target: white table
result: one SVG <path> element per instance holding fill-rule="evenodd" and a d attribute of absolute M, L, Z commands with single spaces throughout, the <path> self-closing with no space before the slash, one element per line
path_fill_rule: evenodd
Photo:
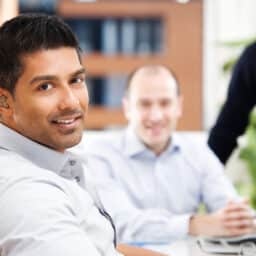
<path fill-rule="evenodd" d="M 221 256 L 221 254 L 211 254 L 203 252 L 200 248 L 196 242 L 196 240 L 192 238 L 191 238 L 187 240 L 178 241 L 170 244 L 162 245 L 149 245 L 145 246 L 146 248 L 161 252 L 171 256 Z M 237 254 L 229 254 L 229 256 L 237 256 Z"/>

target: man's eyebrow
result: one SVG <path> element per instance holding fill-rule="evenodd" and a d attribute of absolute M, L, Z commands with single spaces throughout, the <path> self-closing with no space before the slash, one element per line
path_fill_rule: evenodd
<path fill-rule="evenodd" d="M 72 74 L 71 73 L 71 77 L 76 76 L 82 74 L 86 74 L 86 72 L 85 68 L 82 68 L 80 69 Z"/>
<path fill-rule="evenodd" d="M 54 75 L 40 75 L 42 76 L 37 76 L 32 79 L 29 83 L 32 84 L 36 82 L 38 82 L 48 80 L 58 80 L 58 77 Z M 70 77 L 72 77 L 76 76 L 80 74 L 84 74 L 86 73 L 85 68 L 82 68 L 78 70 L 71 74 Z"/>
<path fill-rule="evenodd" d="M 57 76 L 53 75 L 40 75 L 42 76 L 37 76 L 32 79 L 29 83 L 30 84 L 32 84 L 36 82 L 47 80 L 56 80 L 58 79 Z"/>

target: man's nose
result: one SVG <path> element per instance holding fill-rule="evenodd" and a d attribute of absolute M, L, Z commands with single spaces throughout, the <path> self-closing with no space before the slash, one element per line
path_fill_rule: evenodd
<path fill-rule="evenodd" d="M 158 106 L 152 106 L 150 112 L 150 117 L 151 121 L 157 121 L 161 120 L 163 116 L 163 112 L 161 108 Z"/>
<path fill-rule="evenodd" d="M 79 100 L 77 96 L 74 92 L 71 87 L 67 86 L 66 86 L 62 89 L 61 94 L 59 105 L 60 110 L 71 109 L 77 108 L 77 107 L 79 104 Z"/>

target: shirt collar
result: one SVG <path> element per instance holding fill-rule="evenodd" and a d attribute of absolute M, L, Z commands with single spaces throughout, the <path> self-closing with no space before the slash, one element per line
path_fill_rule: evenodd
<path fill-rule="evenodd" d="M 133 127 L 129 125 L 125 131 L 124 138 L 124 153 L 129 156 L 131 157 L 137 155 L 142 154 L 146 152 L 151 152 L 143 143 L 138 137 L 135 132 Z M 181 146 L 178 136 L 175 135 L 177 134 L 173 134 L 171 137 L 171 142 L 168 146 L 164 153 L 164 154 L 168 154 L 171 153 L 171 154 L 180 150 Z"/>
<path fill-rule="evenodd" d="M 129 156 L 133 156 L 141 153 L 147 150 L 147 149 L 145 146 L 139 139 L 131 126 L 128 126 L 124 134 L 124 153 Z"/>
<path fill-rule="evenodd" d="M 75 157 L 69 152 L 61 153 L 44 146 L 23 136 L 15 131 L 0 123 L 0 147 L 4 148 L 4 149 L 12 151 L 22 156 L 35 164 L 40 167 L 46 169 L 51 170 L 60 175 L 64 167 L 68 162 L 73 161 Z"/>

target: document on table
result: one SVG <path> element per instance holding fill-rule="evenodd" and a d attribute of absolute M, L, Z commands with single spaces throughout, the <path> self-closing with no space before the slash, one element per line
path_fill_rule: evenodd
<path fill-rule="evenodd" d="M 248 235 L 239 236 L 231 237 L 199 237 L 197 238 L 197 242 L 202 250 L 205 252 L 209 253 L 230 254 L 239 254 L 240 250 L 240 244 L 248 242 L 252 242 L 256 243 L 256 234 L 250 234 Z"/>

